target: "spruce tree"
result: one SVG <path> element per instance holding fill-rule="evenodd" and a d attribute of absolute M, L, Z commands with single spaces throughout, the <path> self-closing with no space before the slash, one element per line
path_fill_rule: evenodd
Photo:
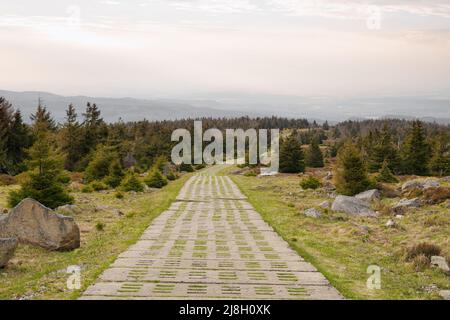
<path fill-rule="evenodd" d="M 8 173 L 10 168 L 9 167 L 10 163 L 8 157 L 8 143 L 11 123 L 12 117 L 12 105 L 2 97 L 0 97 L 0 172 Z"/>
<path fill-rule="evenodd" d="M 430 169 L 432 173 L 439 176 L 450 175 L 450 148 L 449 139 L 448 135 L 444 132 L 440 132 L 437 136 L 435 140 L 433 148 L 433 153 L 430 162 Z"/>
<path fill-rule="evenodd" d="M 73 203 L 73 198 L 66 192 L 64 184 L 61 181 L 61 177 L 63 166 L 62 158 L 58 153 L 53 146 L 53 142 L 50 140 L 48 132 L 44 130 L 37 133 L 36 141 L 29 150 L 30 160 L 26 162 L 29 169 L 29 178 L 22 183 L 20 190 L 11 192 L 9 196 L 9 205 L 16 206 L 19 202 L 25 198 L 31 198 L 38 201 L 44 205 L 53 209 L 62 205 Z"/>
<path fill-rule="evenodd" d="M 304 156 L 301 144 L 297 140 L 294 136 L 291 136 L 281 142 L 280 151 L 280 160 L 279 164 L 280 168 L 280 172 L 285 173 L 299 173 L 305 171 L 305 167 Z"/>
<path fill-rule="evenodd" d="M 339 193 L 345 195 L 352 196 L 361 192 L 368 190 L 371 186 L 367 173 L 361 152 L 352 142 L 347 142 L 339 151 L 337 164 L 335 170 L 335 178 L 336 188 Z"/>
<path fill-rule="evenodd" d="M 398 172 L 400 168 L 400 160 L 399 156 L 398 151 L 392 140 L 392 135 L 388 127 L 385 125 L 380 133 L 377 129 L 373 134 L 368 136 L 372 138 L 372 147 L 366 151 L 368 159 L 368 166 L 370 171 L 373 172 L 379 171 L 382 167 L 385 161 L 386 160 L 390 170 L 394 172 Z"/>
<path fill-rule="evenodd" d="M 430 149 L 428 144 L 426 140 L 426 135 L 425 130 L 421 121 L 414 121 L 408 134 L 404 142 L 403 147 L 403 170 L 405 174 L 421 175 L 425 175 L 428 173 L 428 169 L 430 157 Z"/>
<path fill-rule="evenodd" d="M 132 191 L 137 192 L 141 192 L 145 189 L 143 185 L 134 171 L 130 170 L 129 169 L 121 183 L 120 187 L 123 191 L 127 192 Z"/>
<path fill-rule="evenodd" d="M 392 183 L 396 183 L 399 181 L 398 180 L 394 175 L 391 170 L 390 170 L 388 161 L 386 159 L 383 163 L 382 167 L 377 176 L 376 179 L 379 182 Z"/>
<path fill-rule="evenodd" d="M 42 101 L 43 100 L 39 99 L 38 106 L 35 113 L 30 116 L 31 121 L 32 119 L 33 125 L 33 130 L 35 133 L 39 131 L 55 131 L 56 129 L 56 123 L 51 114 L 50 111 L 48 111 L 46 107 L 42 105 Z"/>
<path fill-rule="evenodd" d="M 324 167 L 323 155 L 320 149 L 319 142 L 318 144 L 318 139 L 315 137 L 311 139 L 311 142 L 306 155 L 306 166 L 314 168 L 320 168 Z"/>
<path fill-rule="evenodd" d="M 167 179 L 163 176 L 161 172 L 155 167 L 147 176 L 144 180 L 144 181 L 147 185 L 148 186 L 152 188 L 161 188 L 167 185 L 168 183 Z"/>
<path fill-rule="evenodd" d="M 120 160 L 116 157 L 111 163 L 109 167 L 109 174 L 105 179 L 105 183 L 107 183 L 110 187 L 114 188 L 118 187 L 121 183 L 125 175 Z"/>
<path fill-rule="evenodd" d="M 62 136 L 62 151 L 66 154 L 65 165 L 66 170 L 74 171 L 76 163 L 80 160 L 82 151 L 81 140 L 81 126 L 77 120 L 77 114 L 73 105 L 71 103 L 66 111 L 66 120 L 63 126 L 61 134 Z"/>

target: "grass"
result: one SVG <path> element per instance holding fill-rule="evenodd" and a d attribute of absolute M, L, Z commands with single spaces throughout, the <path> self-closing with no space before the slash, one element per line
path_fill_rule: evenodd
<path fill-rule="evenodd" d="M 444 257 L 450 253 L 450 213 L 445 204 L 428 206 L 408 211 L 402 219 L 385 216 L 374 218 L 355 218 L 320 208 L 319 203 L 330 199 L 323 189 L 302 191 L 299 185 L 301 178 L 295 175 L 282 175 L 274 177 L 256 177 L 228 174 L 236 168 L 225 171 L 247 196 L 254 207 L 271 226 L 302 256 L 326 276 L 330 281 L 347 299 L 439 299 L 438 290 L 450 289 L 450 281 L 448 275 L 437 269 L 428 267 L 416 272 L 417 266 L 405 259 L 406 252 L 412 245 L 423 242 L 435 244 L 442 248 Z M 368 290 L 366 284 L 368 277 L 367 270 L 370 265 L 381 266 L 381 290 Z M 314 206 L 323 212 L 322 217 L 317 219 L 304 216 L 303 211 Z M 385 225 L 388 219 L 396 219 L 398 228 L 387 228 Z M 384 205 L 394 203 L 400 199 L 383 200 Z"/>
<path fill-rule="evenodd" d="M 25 245 L 20 245 L 13 258 L 5 269 L 0 269 L 0 299 L 75 299 L 115 260 L 118 255 L 136 242 L 155 217 L 168 208 L 176 197 L 180 189 L 190 175 L 187 174 L 160 190 L 141 194 L 125 194 L 124 199 L 118 199 L 113 191 L 105 192 L 84 193 L 78 192 L 74 193 L 78 210 L 72 215 L 80 227 L 81 237 L 81 247 L 71 252 L 51 252 L 38 248 Z M 80 290 L 68 290 L 66 284 L 69 276 L 66 272 L 67 268 L 73 265 L 81 266 L 81 282 L 82 286 Z M 0 208 L 5 207 L 6 203 L 7 192 L 13 187 L 0 187 Z M 119 214 L 119 209 L 124 214 Z"/>

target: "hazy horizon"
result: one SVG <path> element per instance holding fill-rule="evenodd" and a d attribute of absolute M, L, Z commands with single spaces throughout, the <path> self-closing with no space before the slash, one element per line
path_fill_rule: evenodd
<path fill-rule="evenodd" d="M 201 0 L 57 1 L 6 0 L 0 3 L 0 40 L 2 44 L 0 67 L 4 75 L 0 80 L 0 89 L 16 91 L 44 91 L 67 96 L 82 95 L 104 97 L 203 99 L 231 93 L 237 95 L 273 95 L 303 97 L 350 98 L 382 96 L 449 96 L 450 92 L 450 7 L 449 1 L 394 0 L 362 1 L 348 0 Z"/>

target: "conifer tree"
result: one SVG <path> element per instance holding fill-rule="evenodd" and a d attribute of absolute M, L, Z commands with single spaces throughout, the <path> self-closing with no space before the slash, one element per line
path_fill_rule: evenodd
<path fill-rule="evenodd" d="M 399 181 L 398 180 L 394 175 L 391 170 L 390 170 L 388 161 L 386 159 L 383 163 L 382 167 L 377 176 L 376 179 L 379 182 L 392 183 L 396 183 Z"/>
<path fill-rule="evenodd" d="M 65 168 L 71 171 L 75 169 L 75 165 L 81 158 L 82 147 L 81 144 L 81 126 L 77 120 L 77 114 L 74 107 L 71 103 L 66 111 L 66 120 L 63 126 L 61 134 L 62 136 L 62 150 L 66 155 L 65 164 Z"/>
<path fill-rule="evenodd" d="M 111 162 L 111 163 L 109 167 L 109 174 L 105 179 L 105 183 L 107 183 L 110 187 L 114 188 L 118 187 L 121 183 L 123 179 L 125 174 L 124 173 L 123 168 L 118 157 Z"/>
<path fill-rule="evenodd" d="M 155 167 L 156 168 L 152 169 L 144 180 L 144 181 L 147 185 L 148 186 L 152 188 L 161 188 L 167 185 L 168 183 L 167 179 L 163 176 L 161 172 Z"/>
<path fill-rule="evenodd" d="M 449 139 L 448 135 L 444 132 L 440 132 L 437 136 L 433 148 L 433 153 L 430 162 L 430 169 L 432 173 L 439 176 L 450 175 L 450 148 Z"/>
<path fill-rule="evenodd" d="M 51 114 L 43 104 L 41 99 L 39 99 L 38 106 L 35 113 L 30 116 L 31 119 L 33 123 L 33 130 L 35 133 L 39 131 L 52 131 L 56 130 L 56 124 L 54 119 L 53 119 Z"/>
<path fill-rule="evenodd" d="M 285 173 L 299 173 L 305 171 L 305 165 L 304 156 L 301 144 L 297 140 L 294 136 L 291 136 L 281 142 L 280 151 L 280 162 L 279 164 L 280 168 L 280 172 Z"/>
<path fill-rule="evenodd" d="M 360 150 L 350 141 L 345 144 L 339 151 L 337 164 L 335 170 L 335 178 L 336 188 L 339 193 L 345 195 L 352 196 L 369 189 L 371 186 Z"/>
<path fill-rule="evenodd" d="M 123 191 L 127 192 L 132 191 L 137 192 L 141 192 L 145 189 L 144 188 L 143 184 L 139 181 L 139 179 L 134 171 L 130 170 L 129 169 L 121 183 L 120 187 Z"/>
<path fill-rule="evenodd" d="M 25 198 L 31 198 L 38 201 L 44 205 L 53 209 L 62 205 L 73 203 L 73 198 L 66 192 L 64 184 L 61 181 L 61 177 L 63 165 L 62 157 L 57 152 L 52 145 L 53 144 L 47 131 L 43 130 L 37 133 L 36 140 L 32 147 L 29 150 L 30 160 L 26 162 L 29 169 L 29 178 L 22 183 L 20 190 L 11 192 L 9 196 L 9 203 L 12 207 L 16 205 Z"/>
<path fill-rule="evenodd" d="M 306 166 L 314 168 L 320 168 L 324 167 L 323 155 L 319 145 L 318 141 L 319 140 L 315 137 L 311 139 L 311 142 L 306 155 Z"/>
<path fill-rule="evenodd" d="M 421 175 L 425 175 L 428 173 L 428 169 L 430 157 L 430 149 L 428 144 L 426 140 L 426 135 L 425 130 L 421 121 L 414 121 L 409 132 L 405 139 L 403 146 L 403 169 L 404 173 L 408 174 Z"/>

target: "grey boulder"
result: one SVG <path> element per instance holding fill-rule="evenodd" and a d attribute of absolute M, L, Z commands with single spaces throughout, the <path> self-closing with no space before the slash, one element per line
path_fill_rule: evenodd
<path fill-rule="evenodd" d="M 445 258 L 441 256 L 432 256 L 431 259 L 431 265 L 437 267 L 442 270 L 446 272 L 449 272 L 450 270 L 449 266 Z"/>
<path fill-rule="evenodd" d="M 58 214 L 34 200 L 29 198 L 21 201 L 11 212 L 11 213 L 0 221 L 0 237 L 11 238 L 17 238 L 19 242 L 39 246 L 48 250 L 57 250 L 61 251 L 72 250 L 80 246 L 80 234 L 79 229 L 73 218 Z"/>
<path fill-rule="evenodd" d="M 419 198 L 415 198 L 413 199 L 403 199 L 398 202 L 393 208 L 394 211 L 398 211 L 405 208 L 417 208 L 421 206 L 421 203 Z"/>
<path fill-rule="evenodd" d="M 361 193 L 355 196 L 355 198 L 368 202 L 370 202 L 381 199 L 381 194 L 379 190 L 375 189 L 371 190 L 369 190 Z"/>
<path fill-rule="evenodd" d="M 332 205 L 332 210 L 336 212 L 343 212 L 350 215 L 354 216 L 358 216 L 373 217 L 377 214 L 372 210 L 367 202 L 354 197 L 344 196 L 337 196 L 335 200 Z"/>
<path fill-rule="evenodd" d="M 0 238 L 0 268 L 2 268 L 6 265 L 13 255 L 17 247 L 18 243 L 17 239 L 13 238 Z"/>

